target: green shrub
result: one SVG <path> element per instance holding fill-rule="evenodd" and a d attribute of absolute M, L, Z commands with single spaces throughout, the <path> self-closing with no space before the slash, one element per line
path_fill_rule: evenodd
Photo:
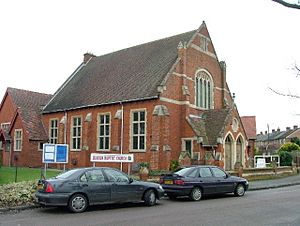
<path fill-rule="evenodd" d="M 280 147 L 279 152 L 285 151 L 286 152 L 290 152 L 300 150 L 300 146 L 295 143 L 289 142 L 284 144 Z"/>
<path fill-rule="evenodd" d="M 283 166 L 291 166 L 293 161 L 293 158 L 291 153 L 287 151 L 279 151 L 278 153 L 280 157 L 280 165 Z"/>
<path fill-rule="evenodd" d="M 6 207 L 10 207 L 24 205 L 33 204 L 35 199 L 36 183 L 35 181 L 23 181 L 25 182 L 12 183 L 0 186 L 0 208 Z"/>
<path fill-rule="evenodd" d="M 171 160 L 169 168 L 170 171 L 175 171 L 178 167 L 179 169 L 180 164 L 178 160 Z"/>
<path fill-rule="evenodd" d="M 150 170 L 149 175 L 152 176 L 161 176 L 163 174 L 171 173 L 167 170 Z"/>

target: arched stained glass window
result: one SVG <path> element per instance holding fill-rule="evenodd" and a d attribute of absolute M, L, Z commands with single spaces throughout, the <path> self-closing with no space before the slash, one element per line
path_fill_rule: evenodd
<path fill-rule="evenodd" d="M 196 82 L 195 89 L 196 89 L 195 92 L 196 96 L 195 100 L 196 106 L 202 108 L 206 109 L 210 109 L 212 108 L 212 104 L 213 98 L 212 99 L 213 93 L 213 82 L 210 76 L 204 71 L 200 71 L 196 76 L 195 84 Z"/>

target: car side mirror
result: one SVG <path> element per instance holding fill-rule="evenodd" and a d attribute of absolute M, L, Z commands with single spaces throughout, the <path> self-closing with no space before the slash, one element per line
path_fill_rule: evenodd
<path fill-rule="evenodd" d="M 131 184 L 134 180 L 131 178 L 129 178 L 129 184 Z"/>
<path fill-rule="evenodd" d="M 228 173 L 226 173 L 225 178 L 229 178 L 230 176 L 230 174 Z"/>

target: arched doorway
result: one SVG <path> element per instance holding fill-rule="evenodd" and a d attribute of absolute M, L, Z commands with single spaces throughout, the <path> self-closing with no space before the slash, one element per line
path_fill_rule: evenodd
<path fill-rule="evenodd" d="M 242 164 L 243 164 L 243 142 L 241 137 L 239 136 L 236 142 L 236 162 L 238 162 Z"/>
<path fill-rule="evenodd" d="M 231 135 L 228 135 L 225 140 L 225 170 L 231 170 L 233 168 L 232 164 L 232 160 L 233 144 L 233 139 Z"/>

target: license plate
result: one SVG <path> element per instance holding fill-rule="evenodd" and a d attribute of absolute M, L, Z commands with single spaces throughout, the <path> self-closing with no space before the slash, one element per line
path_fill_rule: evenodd
<path fill-rule="evenodd" d="M 42 190 L 44 186 L 42 185 L 44 184 L 38 184 L 37 187 L 38 190 Z"/>
<path fill-rule="evenodd" d="M 173 181 L 171 180 L 166 180 L 165 179 L 164 184 L 173 184 Z"/>

